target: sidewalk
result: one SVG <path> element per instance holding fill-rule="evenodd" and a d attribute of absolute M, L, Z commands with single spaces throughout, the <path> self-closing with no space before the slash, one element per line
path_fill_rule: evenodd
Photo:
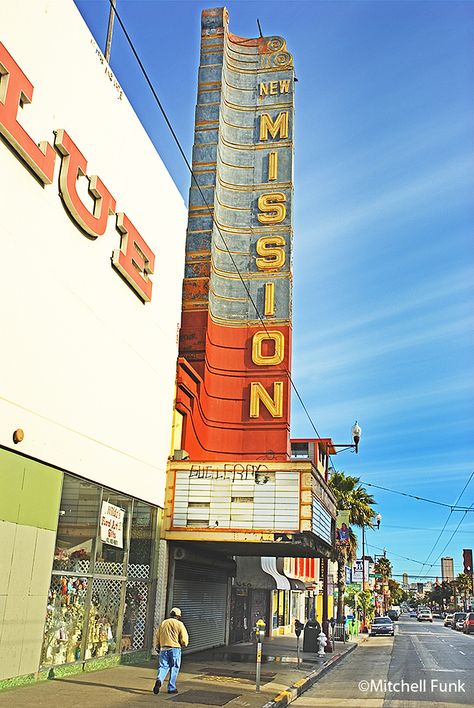
<path fill-rule="evenodd" d="M 37 684 L 0 692 L 0 707 L 28 708 L 35 707 L 63 708 L 67 705 L 78 705 L 90 708 L 97 706 L 104 708 L 153 705 L 171 708 L 203 708 L 207 706 L 225 706 L 231 708 L 283 708 L 313 684 L 318 678 L 357 646 L 357 642 L 337 642 L 335 652 L 320 658 L 311 653 L 301 653 L 302 664 L 297 669 L 296 652 L 296 640 L 294 636 L 284 636 L 265 640 L 263 645 L 260 694 L 255 692 L 255 643 L 239 644 L 184 656 L 178 682 L 179 694 L 168 697 L 165 685 L 157 696 L 152 693 L 156 671 L 156 662 L 128 665 L 92 672 L 86 672 L 70 677 L 45 681 Z"/>

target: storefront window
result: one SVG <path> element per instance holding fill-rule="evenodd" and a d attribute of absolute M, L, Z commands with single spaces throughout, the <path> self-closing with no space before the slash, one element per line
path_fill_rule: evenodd
<path fill-rule="evenodd" d="M 149 588 L 149 584 L 145 582 L 131 580 L 127 584 L 126 591 L 125 608 L 121 646 L 121 651 L 138 650 L 144 648 L 145 644 L 145 635 Z"/>
<path fill-rule="evenodd" d="M 274 629 L 278 628 L 278 591 L 274 590 L 273 592 L 272 590 L 272 628 Z"/>
<path fill-rule="evenodd" d="M 64 480 L 51 583 L 48 598 L 45 628 L 41 660 L 43 667 L 102 657 L 110 654 L 143 649 L 146 645 L 147 612 L 149 607 L 151 571 L 156 531 L 157 511 L 153 506 L 127 496 L 65 474 Z"/>
<path fill-rule="evenodd" d="M 291 594 L 291 618 L 292 622 L 295 619 L 300 619 L 299 614 L 299 612 L 300 594 L 296 592 L 292 591 Z"/>
<path fill-rule="evenodd" d="M 42 665 L 55 665 L 73 662 L 80 659 L 82 635 L 84 627 L 88 579 L 83 577 L 53 575 L 48 597 L 47 612 L 42 653 Z"/>
<path fill-rule="evenodd" d="M 97 530 L 97 524 L 100 496 L 100 488 L 96 485 L 65 475 L 64 478 L 56 544 L 54 556 L 53 569 L 57 570 L 88 574 L 90 567 L 90 560 L 93 553 Z"/>
<path fill-rule="evenodd" d="M 85 653 L 85 659 L 98 658 L 117 651 L 117 631 L 123 583 L 119 580 L 94 578 L 91 602 L 89 613 L 89 621 L 87 643 Z"/>
<path fill-rule="evenodd" d="M 156 513 L 154 508 L 150 505 L 138 500 L 134 502 L 132 521 L 129 560 L 129 575 L 146 578 L 149 576 L 153 544 L 153 537 Z"/>

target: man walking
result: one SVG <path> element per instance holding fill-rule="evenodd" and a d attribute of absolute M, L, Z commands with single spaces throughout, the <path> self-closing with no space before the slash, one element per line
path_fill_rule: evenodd
<path fill-rule="evenodd" d="M 159 651 L 159 660 L 157 678 L 153 690 L 154 694 L 158 694 L 169 670 L 170 674 L 168 682 L 168 694 L 177 694 L 176 681 L 179 673 L 181 662 L 181 654 L 182 648 L 187 646 L 189 641 L 188 633 L 181 619 L 181 610 L 175 607 L 171 610 L 169 619 L 165 619 L 160 625 L 156 634 L 156 646 Z"/>

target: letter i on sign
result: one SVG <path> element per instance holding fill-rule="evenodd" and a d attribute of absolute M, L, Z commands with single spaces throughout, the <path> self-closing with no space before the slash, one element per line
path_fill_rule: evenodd
<path fill-rule="evenodd" d="M 269 181 L 273 181 L 277 179 L 278 175 L 278 152 L 269 152 L 268 171 L 268 177 Z"/>

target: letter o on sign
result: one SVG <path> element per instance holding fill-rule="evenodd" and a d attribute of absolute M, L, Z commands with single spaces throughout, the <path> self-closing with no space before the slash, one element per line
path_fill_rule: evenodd
<path fill-rule="evenodd" d="M 279 364 L 283 361 L 285 352 L 285 343 L 284 334 L 278 330 L 274 330 L 270 331 L 261 331 L 254 334 L 252 341 L 252 360 L 254 364 L 261 365 L 275 365 Z M 263 341 L 274 341 L 275 345 L 273 354 L 269 355 L 264 355 L 262 352 L 262 345 Z"/>

